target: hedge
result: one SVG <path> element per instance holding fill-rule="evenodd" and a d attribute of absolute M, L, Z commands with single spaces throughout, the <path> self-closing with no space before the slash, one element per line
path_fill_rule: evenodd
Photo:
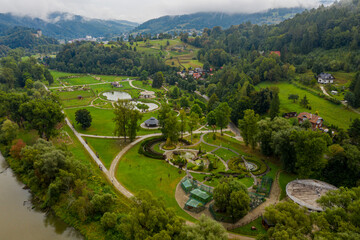
<path fill-rule="evenodd" d="M 247 156 L 246 161 L 253 163 L 257 165 L 257 169 L 253 170 L 254 171 L 250 171 L 255 175 L 260 175 L 266 172 L 268 168 L 266 164 L 263 161 L 251 158 L 248 158 Z"/>
<path fill-rule="evenodd" d="M 165 160 L 165 156 L 162 153 L 156 152 L 151 149 L 151 146 L 158 142 L 163 141 L 165 141 L 164 138 L 160 137 L 162 138 L 154 137 L 156 138 L 152 138 L 148 139 L 141 143 L 140 147 L 138 152 L 150 158 Z"/>

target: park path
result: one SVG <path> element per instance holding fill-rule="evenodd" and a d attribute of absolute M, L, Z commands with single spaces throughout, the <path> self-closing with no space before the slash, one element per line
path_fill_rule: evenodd
<path fill-rule="evenodd" d="M 83 138 L 84 137 L 91 137 L 109 139 L 119 139 L 124 137 L 108 136 L 103 136 L 86 134 L 82 134 L 77 131 L 73 126 L 67 116 L 65 120 L 67 124 L 73 132 L 77 138 L 86 150 L 97 164 L 106 177 L 113 185 L 118 191 L 128 198 L 131 198 L 135 195 L 128 190 L 117 180 L 116 175 L 117 166 L 122 157 L 133 147 L 137 144 L 144 140 L 148 138 L 157 136 L 161 136 L 161 133 L 157 133 L 140 136 L 134 141 L 121 150 L 119 154 L 116 156 L 108 170 L 97 156 L 94 151 L 90 148 Z M 232 233 L 228 233 L 229 239 L 250 240 L 254 240 L 255 238 L 248 237 Z M 195 134 L 201 133 L 201 140 L 197 144 L 204 142 L 205 144 L 212 145 L 203 141 L 203 136 L 207 133 L 211 133 L 213 130 L 200 130 L 205 126 L 202 126 L 197 130 L 192 133 Z M 137 89 L 144 90 L 140 88 L 135 87 L 132 83 L 133 79 L 129 81 L 130 86 Z M 226 162 L 218 156 L 216 155 L 223 163 L 226 167 L 228 169 Z M 189 221 L 186 221 L 186 224 L 195 224 Z M 44 85 L 46 90 L 49 91 L 49 89 Z M 226 148 L 219 146 L 218 147 L 226 149 Z"/>
<path fill-rule="evenodd" d="M 324 85 L 320 85 L 320 87 L 323 93 L 327 96 L 331 97 L 326 91 L 324 87 L 322 86 Z"/>

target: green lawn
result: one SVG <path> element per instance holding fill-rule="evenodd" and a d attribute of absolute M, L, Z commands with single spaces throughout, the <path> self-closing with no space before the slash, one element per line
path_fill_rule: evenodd
<path fill-rule="evenodd" d="M 244 235 L 252 236 L 256 236 L 260 234 L 265 234 L 266 232 L 262 225 L 262 218 L 260 217 L 255 220 L 241 227 L 231 230 L 231 232 L 232 232 Z M 252 226 L 256 226 L 256 230 L 251 230 Z"/>
<path fill-rule="evenodd" d="M 84 137 L 84 138 L 90 147 L 92 148 L 94 152 L 99 154 L 100 159 L 103 163 L 107 169 L 109 169 L 111 165 L 112 162 L 117 155 L 124 147 L 128 145 L 129 141 L 128 142 L 124 142 L 124 140 L 118 139 L 104 139 L 98 138 Z"/>
<path fill-rule="evenodd" d="M 156 88 L 154 88 L 150 85 L 145 84 L 147 85 L 145 85 L 141 82 L 143 81 L 133 81 L 132 84 L 136 87 L 150 91 L 156 92 L 160 92 L 164 91 L 164 90 Z"/>
<path fill-rule="evenodd" d="M 318 110 L 319 115 L 323 118 L 326 123 L 336 125 L 344 129 L 348 128 L 351 122 L 351 120 L 359 117 L 359 114 L 358 114 L 346 109 L 343 105 L 337 105 L 317 96 L 315 96 L 308 92 L 304 90 L 298 88 L 291 84 L 287 83 L 272 83 L 267 82 L 257 85 L 263 88 L 271 86 L 277 86 L 280 90 L 279 96 L 280 100 L 280 105 L 281 111 L 287 112 L 291 112 L 295 111 L 299 113 L 302 112 L 310 112 L 314 113 Z M 298 102 L 293 104 L 293 101 L 288 99 L 288 94 L 298 94 L 301 99 L 306 95 L 310 103 L 312 110 L 306 109 L 300 106 Z"/>
<path fill-rule="evenodd" d="M 221 148 L 216 151 L 213 153 L 219 156 L 221 158 L 226 162 L 227 161 L 233 157 L 239 156 L 231 151 Z"/>
<path fill-rule="evenodd" d="M 247 188 L 251 187 L 254 183 L 254 179 L 251 177 L 244 177 L 244 178 L 237 180 L 246 186 Z"/>
<path fill-rule="evenodd" d="M 216 138 L 214 141 L 213 137 L 213 133 L 209 133 L 204 136 L 204 140 L 209 143 L 212 144 L 213 144 L 234 150 L 240 154 L 244 154 L 241 149 L 242 149 L 242 143 L 237 140 L 230 137 L 224 135 L 222 136 L 221 137 L 220 133 L 216 133 Z"/>
<path fill-rule="evenodd" d="M 91 102 L 91 101 L 95 99 L 95 97 L 90 97 L 92 98 L 76 99 L 66 100 L 62 100 L 62 102 L 61 102 L 63 106 L 63 107 L 68 108 L 66 107 L 71 107 L 88 106 Z"/>
<path fill-rule="evenodd" d="M 185 173 L 174 167 L 162 160 L 152 159 L 138 153 L 138 150 L 141 144 L 138 144 L 132 148 L 123 156 L 118 165 L 116 177 L 127 189 L 133 193 L 137 193 L 144 190 L 148 190 L 153 193 L 157 197 L 163 197 L 167 207 L 171 207 L 175 209 L 176 214 L 188 220 L 194 221 L 195 220 L 180 207 L 175 199 L 175 190 L 178 183 L 185 175 Z"/>
<path fill-rule="evenodd" d="M 67 109 L 64 110 L 66 114 L 69 118 L 71 122 L 75 125 L 75 129 L 79 132 L 85 134 L 95 135 L 108 136 L 112 136 L 115 128 L 115 124 L 113 121 L 114 116 L 113 109 L 100 109 L 92 107 L 83 107 L 91 112 L 92 120 L 92 124 L 90 128 L 83 130 L 80 125 L 75 123 L 75 112 L 81 108 Z M 151 130 L 140 128 L 137 135 L 145 135 L 153 133 L 158 133 L 162 131 L 158 130 Z M 157 117 L 157 111 L 153 112 L 144 113 L 142 119 L 139 124 L 148 119 L 152 116 Z"/>
<path fill-rule="evenodd" d="M 297 177 L 296 175 L 286 172 L 281 172 L 279 178 L 279 183 L 281 190 L 280 200 L 281 200 L 286 197 L 286 185 L 290 182 L 296 179 Z"/>
<path fill-rule="evenodd" d="M 97 80 L 91 76 L 81 76 L 79 77 L 71 78 L 61 79 L 61 81 L 67 85 L 83 85 L 96 83 L 100 83 L 102 81 Z"/>
<path fill-rule="evenodd" d="M 93 91 L 89 90 L 85 91 L 67 91 L 65 92 L 55 91 L 55 94 L 60 97 L 61 100 L 69 99 L 73 99 L 79 97 L 77 96 L 82 96 L 83 98 L 90 97 L 94 97 L 94 95 Z"/>

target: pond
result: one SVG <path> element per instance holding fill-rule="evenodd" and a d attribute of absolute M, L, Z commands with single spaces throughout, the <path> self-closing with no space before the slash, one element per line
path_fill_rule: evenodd
<path fill-rule="evenodd" d="M 132 98 L 130 94 L 126 92 L 118 91 L 115 91 L 111 92 L 106 92 L 102 94 L 104 96 L 108 99 L 106 100 L 116 101 L 120 99 L 121 100 L 131 100 Z"/>
<path fill-rule="evenodd" d="M 29 191 L 23 189 L 24 185 L 16 177 L 7 164 L 0 151 L 0 207 L 1 211 L 0 218 L 0 239 L 18 239 L 37 240 L 41 239 L 64 240 L 76 240 L 83 239 L 80 233 L 73 228 L 69 226 L 60 219 L 52 214 L 46 214 L 34 208 L 31 202 L 31 195 Z"/>

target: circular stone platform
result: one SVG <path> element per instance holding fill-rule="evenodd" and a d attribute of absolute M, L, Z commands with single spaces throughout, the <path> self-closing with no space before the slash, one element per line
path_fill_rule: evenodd
<path fill-rule="evenodd" d="M 323 209 L 316 201 L 324 195 L 329 191 L 333 190 L 337 190 L 337 188 L 330 184 L 317 180 L 307 179 L 302 180 L 295 180 L 288 183 L 286 187 L 286 193 L 288 197 L 296 203 L 313 211 L 323 211 Z"/>

